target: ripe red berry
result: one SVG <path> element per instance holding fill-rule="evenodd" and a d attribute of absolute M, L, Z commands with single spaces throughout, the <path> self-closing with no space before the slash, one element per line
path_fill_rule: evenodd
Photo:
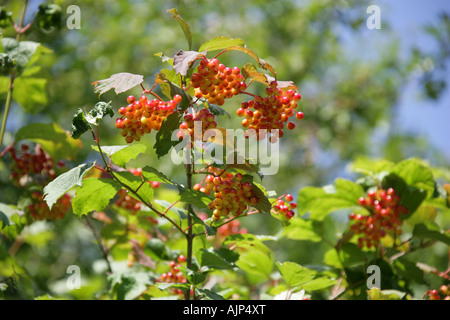
<path fill-rule="evenodd" d="M 287 125 L 287 127 L 289 130 L 293 130 L 295 127 L 295 123 L 291 122 L 290 121 Z"/>

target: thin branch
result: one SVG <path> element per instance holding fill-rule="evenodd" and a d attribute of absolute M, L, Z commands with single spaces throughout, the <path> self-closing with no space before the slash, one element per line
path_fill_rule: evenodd
<path fill-rule="evenodd" d="M 111 274 L 113 272 L 111 266 L 108 256 L 108 252 L 104 245 L 103 244 L 102 239 L 97 229 L 93 223 L 90 217 L 86 215 L 85 217 L 89 228 L 90 228 L 98 244 L 100 250 L 105 261 L 107 265 L 108 271 Z"/>

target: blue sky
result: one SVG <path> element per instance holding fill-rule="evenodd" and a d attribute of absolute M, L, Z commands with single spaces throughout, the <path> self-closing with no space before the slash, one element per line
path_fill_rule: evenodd
<path fill-rule="evenodd" d="M 450 89 L 446 90 L 438 101 L 433 101 L 427 100 L 422 97 L 416 81 L 412 81 L 405 89 L 402 93 L 399 105 L 399 118 L 398 125 L 403 129 L 408 131 L 428 138 L 432 143 L 436 147 L 445 153 L 448 159 L 450 159 Z M 446 0 L 402 0 L 388 1 L 374 1 L 374 4 L 379 4 L 381 8 L 381 19 L 387 19 L 394 30 L 400 35 L 401 43 L 401 48 L 406 51 L 413 46 L 418 45 L 426 51 L 432 51 L 434 48 L 434 43 L 431 38 L 425 35 L 422 28 L 426 24 L 434 24 L 439 13 L 445 11 L 450 14 L 450 1 Z M 450 73 L 448 73 L 446 81 L 450 87 Z"/>

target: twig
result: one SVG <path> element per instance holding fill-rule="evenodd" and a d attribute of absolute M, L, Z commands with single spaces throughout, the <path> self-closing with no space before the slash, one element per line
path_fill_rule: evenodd
<path fill-rule="evenodd" d="M 89 228 L 90 228 L 98 244 L 100 250 L 105 261 L 107 265 L 108 273 L 112 273 L 113 272 L 111 266 L 108 256 L 108 252 L 106 248 L 103 246 L 101 237 L 99 234 L 97 229 L 93 223 L 90 217 L 86 215 L 85 217 Z"/>

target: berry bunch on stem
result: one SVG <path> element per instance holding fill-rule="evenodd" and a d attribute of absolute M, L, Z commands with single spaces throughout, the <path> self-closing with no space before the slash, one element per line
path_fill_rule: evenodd
<path fill-rule="evenodd" d="M 134 141 L 139 141 L 143 135 L 149 133 L 153 130 L 157 131 L 159 130 L 164 119 L 166 118 L 175 111 L 178 104 L 182 101 L 182 97 L 179 95 L 175 95 L 172 100 L 166 102 L 161 99 L 157 98 L 150 100 L 143 94 L 138 101 L 134 96 L 130 96 L 127 98 L 128 106 L 119 108 L 119 114 L 122 116 L 116 120 L 115 126 L 119 129 L 121 129 L 121 134 L 125 139 L 127 143 L 131 143 Z"/>
<path fill-rule="evenodd" d="M 236 234 L 243 234 L 247 233 L 248 230 L 245 228 L 241 228 L 241 222 L 237 219 L 232 219 L 230 222 L 226 221 L 224 222 L 225 224 L 218 228 L 217 231 L 217 236 L 223 239 L 227 237 L 228 236 Z"/>
<path fill-rule="evenodd" d="M 26 210 L 30 215 L 33 218 L 37 220 L 55 220 L 63 218 L 71 206 L 71 197 L 67 194 L 65 194 L 57 200 L 50 210 L 45 201 L 42 201 L 43 197 L 42 193 L 37 191 L 33 191 L 31 195 L 31 199 L 32 203 L 28 205 Z"/>
<path fill-rule="evenodd" d="M 30 145 L 24 143 L 21 145 L 19 153 L 12 145 L 8 150 L 13 161 L 11 164 L 11 171 L 12 181 L 16 184 L 22 187 L 31 185 L 35 188 L 41 188 L 56 177 L 56 167 L 62 168 L 65 167 L 64 161 L 60 160 L 55 164 L 51 156 L 45 152 L 40 144 L 36 144 L 32 152 Z M 40 220 L 56 220 L 65 216 L 71 206 L 71 197 L 67 194 L 63 194 L 50 209 L 43 200 L 43 192 L 35 190 L 31 192 L 30 201 L 25 210 L 33 219 Z"/>
<path fill-rule="evenodd" d="M 187 130 L 191 137 L 191 141 L 202 141 L 203 134 L 210 129 L 214 129 L 218 126 L 215 120 L 215 116 L 207 109 L 201 109 L 195 116 L 189 113 L 184 116 L 185 123 L 183 122 L 179 125 L 180 130 L 177 137 L 182 138 L 185 133 L 186 132 L 182 130 Z M 195 126 L 196 122 L 201 132 L 201 136 L 198 137 L 194 136 L 195 132 Z"/>
<path fill-rule="evenodd" d="M 115 202 L 116 205 L 120 207 L 129 210 L 130 214 L 135 214 L 142 209 L 142 203 L 138 200 L 131 196 L 129 194 L 128 190 L 124 189 L 120 189 L 117 194 L 118 198 Z M 127 170 L 136 176 L 142 177 L 142 168 L 132 168 Z M 148 181 L 153 189 L 157 189 L 160 185 L 160 183 L 155 181 Z"/>
<path fill-rule="evenodd" d="M 365 247 L 370 248 L 378 248 L 381 240 L 384 237 L 389 233 L 396 237 L 402 233 L 401 227 L 402 225 L 401 215 L 407 214 L 408 210 L 399 204 L 400 198 L 395 192 L 394 188 L 384 189 L 380 188 L 375 191 L 370 191 L 367 193 L 368 197 L 360 197 L 357 202 L 371 213 L 366 216 L 359 214 L 351 213 L 349 217 L 351 222 L 350 228 L 354 233 L 358 235 L 358 246 L 361 248 Z"/>
<path fill-rule="evenodd" d="M 440 290 L 430 290 L 425 293 L 425 296 L 427 296 L 429 300 L 446 300 L 450 300 L 450 285 L 443 285 L 438 289 Z"/>
<path fill-rule="evenodd" d="M 207 169 L 209 173 L 201 184 L 194 185 L 193 189 L 209 194 L 214 191 L 214 199 L 208 206 L 213 212 L 213 220 L 216 221 L 222 217 L 226 217 L 231 214 L 235 217 L 238 217 L 246 211 L 250 205 L 256 205 L 259 201 L 257 197 L 253 196 L 251 183 L 247 182 L 242 182 L 243 175 L 239 173 L 234 174 L 212 166 Z"/>
<path fill-rule="evenodd" d="M 271 211 L 275 214 L 279 214 L 282 215 L 288 219 L 291 219 L 295 214 L 294 210 L 297 206 L 297 204 L 293 201 L 293 197 L 291 194 L 287 194 L 280 197 L 273 206 Z"/>
<path fill-rule="evenodd" d="M 187 280 L 184 276 L 180 270 L 181 265 L 186 262 L 186 257 L 183 255 L 179 255 L 176 260 L 177 261 L 173 260 L 169 262 L 170 271 L 164 273 L 159 277 L 157 281 L 159 282 L 172 283 L 185 283 L 188 281 Z M 172 289 L 173 293 L 177 295 L 183 295 L 184 293 L 182 290 L 173 288 L 175 289 Z"/>
<path fill-rule="evenodd" d="M 50 155 L 43 150 L 40 144 L 36 144 L 33 151 L 30 153 L 30 146 L 22 143 L 20 153 L 13 146 L 8 150 L 13 161 L 11 168 L 12 179 L 17 185 L 23 186 L 27 184 L 32 180 L 40 184 L 44 185 L 56 177 L 55 167 L 54 162 Z M 60 167 L 63 167 L 65 162 L 61 161 L 56 164 Z"/>
<path fill-rule="evenodd" d="M 295 129 L 295 123 L 287 120 L 294 116 L 299 120 L 303 119 L 303 113 L 295 111 L 297 107 L 297 103 L 301 98 L 300 94 L 291 89 L 284 92 L 279 88 L 277 81 L 272 81 L 266 89 L 266 97 L 256 96 L 250 101 L 242 103 L 240 108 L 236 112 L 239 117 L 245 117 L 242 121 L 242 125 L 246 130 L 246 135 L 255 135 L 258 140 L 264 139 L 269 132 L 270 136 L 269 139 L 272 143 L 277 141 L 276 136 L 271 134 L 272 129 L 279 129 L 279 139 L 284 135 L 285 122 L 288 122 L 286 126 L 290 130 Z"/>
<path fill-rule="evenodd" d="M 211 104 L 223 105 L 225 103 L 225 99 L 233 97 L 246 89 L 246 85 L 238 67 L 231 68 L 221 64 L 217 58 L 209 59 L 205 57 L 200 62 L 197 72 L 192 75 L 191 84 L 195 89 L 195 97 L 205 99 Z"/>

